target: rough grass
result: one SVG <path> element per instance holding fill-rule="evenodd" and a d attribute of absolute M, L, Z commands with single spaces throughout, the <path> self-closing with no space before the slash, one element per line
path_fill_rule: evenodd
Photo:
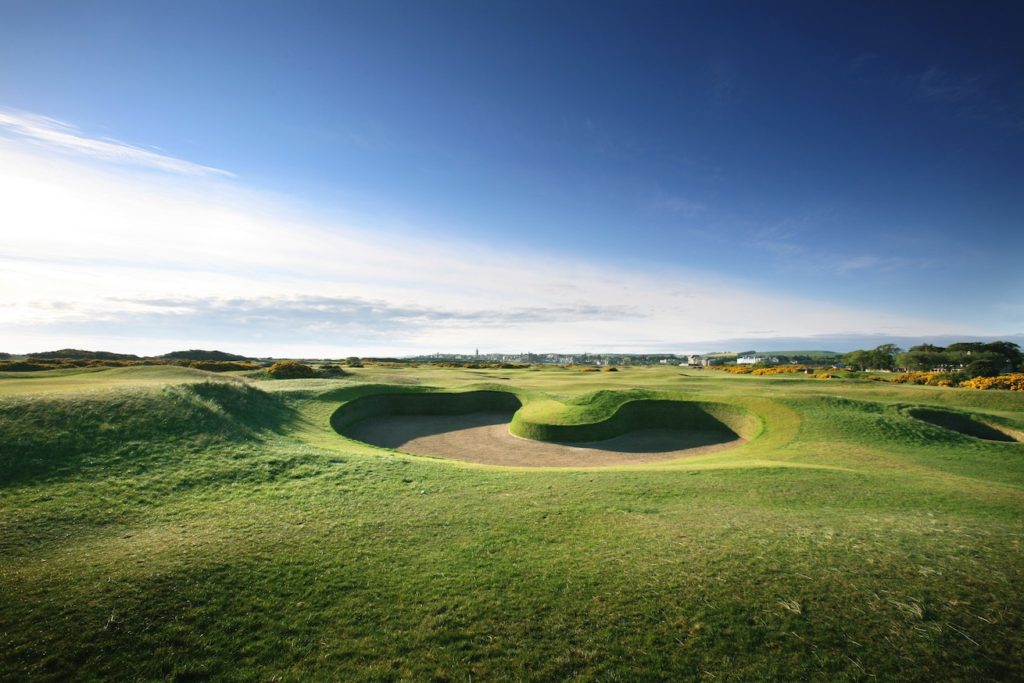
<path fill-rule="evenodd" d="M 1024 426 L 1024 396 L 840 380 L 743 378 L 664 369 L 623 368 L 620 373 L 373 367 L 343 379 L 182 385 L 197 375 L 134 378 L 130 369 L 0 380 L 0 602 L 0 679 L 477 680 L 525 679 L 652 680 L 699 678 L 722 680 L 1012 680 L 1024 677 L 1024 559 L 1024 444 L 981 440 L 907 415 L 907 405 L 957 411 L 1017 430 Z M 500 375 L 532 408 L 584 422 L 613 410 L 634 389 L 741 407 L 763 419 L 763 432 L 740 448 L 676 462 L 593 471 L 508 470 L 392 454 L 341 439 L 328 422 L 340 403 L 396 385 L 461 390 L 491 387 Z M 582 396 L 605 390 L 615 393 L 593 404 Z"/>

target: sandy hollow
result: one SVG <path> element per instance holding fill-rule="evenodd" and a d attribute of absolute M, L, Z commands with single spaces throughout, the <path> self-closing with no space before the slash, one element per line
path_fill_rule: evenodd
<path fill-rule="evenodd" d="M 637 430 L 608 440 L 567 445 L 525 439 L 509 434 L 508 425 L 512 415 L 506 412 L 479 412 L 470 414 L 443 416 L 385 416 L 366 419 L 344 430 L 347 437 L 371 444 L 415 454 L 503 466 L 594 467 L 661 461 L 702 454 L 733 447 L 742 442 L 739 438 L 724 440 L 722 433 L 658 429 Z"/>

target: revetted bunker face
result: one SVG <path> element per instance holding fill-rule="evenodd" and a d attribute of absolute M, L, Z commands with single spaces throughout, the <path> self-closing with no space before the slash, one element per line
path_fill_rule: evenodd
<path fill-rule="evenodd" d="M 905 411 L 909 416 L 937 426 L 969 436 L 985 440 L 1005 442 L 1012 442 L 1021 441 L 1020 437 L 1009 430 L 977 420 L 966 414 L 948 410 L 927 408 L 910 408 Z"/>
<path fill-rule="evenodd" d="M 333 428 L 345 437 L 382 447 L 451 459 L 512 466 L 605 466 L 667 460 L 733 447 L 756 435 L 761 425 L 760 420 L 736 407 L 724 404 L 661 400 L 633 400 L 619 406 L 607 419 L 587 424 L 549 424 L 527 420 L 519 411 L 523 403 L 512 393 L 493 391 L 457 393 L 398 393 L 373 395 L 351 400 L 336 411 L 331 420 Z"/>

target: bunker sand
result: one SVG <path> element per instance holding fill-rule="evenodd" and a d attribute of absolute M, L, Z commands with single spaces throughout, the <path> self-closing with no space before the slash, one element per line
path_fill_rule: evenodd
<path fill-rule="evenodd" d="M 411 453 L 485 464 L 522 467 L 599 467 L 669 460 L 708 453 L 733 447 L 743 442 L 742 438 L 729 438 L 720 432 L 661 429 L 638 430 L 608 440 L 567 445 L 524 439 L 508 433 L 508 424 L 513 414 L 505 412 L 478 412 L 469 414 L 440 416 L 384 416 L 365 419 L 346 430 L 346 435 L 357 440 L 383 447 L 396 449 Z"/>

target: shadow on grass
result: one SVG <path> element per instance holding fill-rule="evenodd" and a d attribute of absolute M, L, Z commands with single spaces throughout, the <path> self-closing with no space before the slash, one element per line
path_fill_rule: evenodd
<path fill-rule="evenodd" d="M 664 428 L 635 430 L 619 436 L 600 441 L 568 444 L 574 447 L 626 453 L 651 453 L 670 452 L 724 444 L 740 440 L 740 436 L 723 425 L 723 429 L 696 430 Z"/>
<path fill-rule="evenodd" d="M 343 436 L 380 447 L 398 449 L 404 444 L 414 439 L 477 428 L 509 423 L 515 412 L 492 411 L 452 415 L 389 415 L 366 418 L 344 429 Z"/>
<path fill-rule="evenodd" d="M 945 410 L 925 408 L 911 408 L 906 411 L 910 416 L 928 423 L 969 436 L 985 440 L 1003 442 L 1015 442 L 1019 440 L 1014 436 L 993 426 L 975 419 L 966 414 Z"/>

